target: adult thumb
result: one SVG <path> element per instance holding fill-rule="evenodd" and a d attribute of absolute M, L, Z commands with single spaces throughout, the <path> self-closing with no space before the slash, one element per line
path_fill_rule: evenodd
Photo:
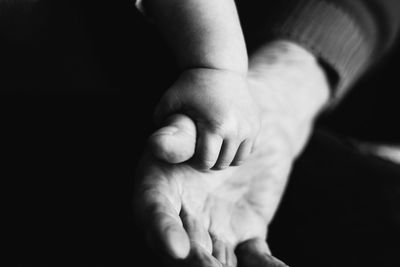
<path fill-rule="evenodd" d="M 153 154 L 158 158 L 166 162 L 174 164 L 184 162 L 190 159 L 194 155 L 196 143 L 196 126 L 192 119 L 185 115 L 181 114 L 176 114 L 167 118 L 165 125 L 150 136 L 149 141 L 150 148 Z"/>

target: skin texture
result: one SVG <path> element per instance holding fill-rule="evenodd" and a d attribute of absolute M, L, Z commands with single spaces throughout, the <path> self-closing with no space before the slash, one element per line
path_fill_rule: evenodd
<path fill-rule="evenodd" d="M 178 64 L 182 70 L 196 68 L 220 69 L 242 74 L 247 73 L 248 67 L 248 60 L 245 43 L 234 0 L 204 0 L 200 1 L 196 0 L 143 0 L 143 6 L 146 13 L 157 26 L 175 54 Z"/>
<path fill-rule="evenodd" d="M 224 169 L 231 165 L 240 165 L 249 155 L 260 128 L 260 120 L 259 111 L 249 91 L 246 77 L 248 68 L 248 61 L 244 39 L 234 0 L 205 0 L 201 1 L 193 0 L 144 0 L 143 6 L 147 14 L 155 23 L 176 56 L 177 62 L 182 72 L 173 85 L 167 89 L 156 109 L 155 116 L 157 123 L 160 127 L 171 114 L 182 113 L 188 115 L 195 123 L 198 133 L 197 144 L 194 154 L 195 167 L 201 170 L 218 169 Z M 163 153 L 154 153 L 167 161 L 172 159 Z"/>
<path fill-rule="evenodd" d="M 197 142 L 193 160 L 197 162 L 194 166 L 202 170 L 207 170 L 211 168 L 224 169 L 231 165 L 240 165 L 249 155 L 260 128 L 260 122 L 259 111 L 255 102 L 250 94 L 246 77 L 228 71 L 205 69 L 191 69 L 183 72 L 173 86 L 167 90 L 156 109 L 156 119 L 160 121 L 168 114 L 182 112 L 188 115 L 195 123 L 197 131 Z"/>
<path fill-rule="evenodd" d="M 301 152 L 311 131 L 314 118 L 327 102 L 329 95 L 329 86 L 324 73 L 313 56 L 309 52 L 294 44 L 282 41 L 267 45 L 253 54 L 248 79 L 251 92 L 261 111 L 262 121 L 261 132 L 255 144 L 258 148 L 243 165 L 219 171 L 200 171 L 187 162 L 172 164 L 160 160 L 150 153 L 144 155 L 136 176 L 137 190 L 133 204 L 139 223 L 147 234 L 149 243 L 155 251 L 165 253 L 175 266 L 237 266 L 285 266 L 283 263 L 273 258 L 265 241 L 267 236 L 268 228 L 281 199 L 294 160 Z M 169 132 L 164 141 L 165 147 L 160 147 L 159 152 L 172 147 L 177 158 L 184 161 L 193 149 L 196 132 L 194 122 L 184 115 L 177 115 L 171 119 L 171 125 L 189 132 L 177 130 L 175 134 L 186 136 L 186 139 L 176 139 Z M 151 144 L 155 139 L 150 139 Z"/>

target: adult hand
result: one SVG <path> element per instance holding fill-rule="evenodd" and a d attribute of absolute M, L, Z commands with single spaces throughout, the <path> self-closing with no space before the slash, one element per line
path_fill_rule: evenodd
<path fill-rule="evenodd" d="M 175 265 L 182 264 L 186 266 L 237 266 L 237 260 L 234 250 L 239 247 L 238 254 L 249 255 L 243 251 L 252 250 L 254 255 L 259 255 L 259 260 L 254 261 L 255 258 L 242 257 L 239 261 L 249 266 L 262 262 L 273 262 L 269 249 L 265 242 L 267 231 L 267 227 L 272 218 L 282 194 L 292 159 L 291 150 L 280 145 L 288 143 L 278 138 L 278 133 L 274 142 L 270 142 L 270 146 L 260 147 L 259 151 L 254 154 L 248 162 L 239 167 L 234 167 L 221 171 L 214 171 L 202 172 L 185 163 L 174 165 L 160 161 L 149 153 L 143 158 L 137 175 L 138 181 L 134 204 L 138 217 L 152 247 L 157 251 L 161 251 L 175 261 Z M 184 124 L 190 121 L 182 116 L 175 120 L 176 125 Z M 266 138 L 273 138 L 269 134 Z"/>
<path fill-rule="evenodd" d="M 147 234 L 149 242 L 156 251 L 161 252 L 176 265 L 191 266 L 219 266 L 223 265 L 234 266 L 238 263 L 244 266 L 281 266 L 270 255 L 269 249 L 266 243 L 267 229 L 279 204 L 293 162 L 304 146 L 311 130 L 313 119 L 328 99 L 329 89 L 324 73 L 310 54 L 298 46 L 283 42 L 263 48 L 256 52 L 251 63 L 251 71 L 249 75 L 251 92 L 262 110 L 262 129 L 256 144 L 258 149 L 244 165 L 219 171 L 198 171 L 186 163 L 172 165 L 158 160 L 148 152 L 143 159 L 138 169 L 136 192 L 134 202 L 135 209 L 139 223 Z M 184 148 L 185 144 L 181 142 L 179 147 Z M 190 126 L 185 129 L 196 129 Z M 186 118 L 185 123 L 191 122 Z"/>

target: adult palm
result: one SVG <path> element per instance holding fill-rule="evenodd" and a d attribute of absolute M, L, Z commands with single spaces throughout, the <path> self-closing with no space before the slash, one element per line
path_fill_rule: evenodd
<path fill-rule="evenodd" d="M 260 133 L 254 145 L 256 149 L 246 163 L 237 167 L 231 167 L 225 170 L 203 172 L 196 169 L 188 162 L 177 164 L 169 164 L 148 154 L 143 159 L 138 169 L 135 205 L 140 224 L 147 234 L 156 251 L 163 251 L 178 263 L 190 266 L 205 266 L 236 265 L 237 261 L 243 266 L 286 266 L 268 256 L 270 252 L 266 243 L 267 230 L 282 196 L 293 161 L 303 148 L 312 129 L 314 119 L 327 102 L 329 97 L 329 85 L 323 70 L 314 56 L 298 45 L 284 41 L 266 45 L 253 53 L 248 76 L 249 87 L 254 98 L 261 109 L 262 124 Z M 166 139 L 157 137 L 159 147 L 167 148 L 180 153 L 172 155 L 175 163 L 181 152 L 186 158 L 193 154 L 196 135 L 191 120 L 187 118 L 169 125 L 178 128 L 178 132 L 171 135 L 172 131 L 166 131 Z M 177 137 L 175 142 L 172 136 Z"/>
<path fill-rule="evenodd" d="M 176 259 L 186 259 L 193 266 L 193 258 L 199 266 L 221 265 L 234 266 L 238 263 L 234 251 L 239 245 L 249 241 L 258 243 L 252 248 L 261 255 L 269 254 L 269 250 L 265 242 L 268 225 L 272 219 L 282 195 L 293 158 L 285 135 L 278 131 L 279 127 L 270 125 L 274 122 L 271 115 L 265 123 L 270 126 L 259 138 L 258 143 L 262 144 L 245 164 L 220 171 L 200 171 L 187 162 L 179 164 L 168 164 L 148 154 L 143 158 L 136 177 L 139 179 L 134 203 L 140 219 L 154 248 L 165 252 Z"/>

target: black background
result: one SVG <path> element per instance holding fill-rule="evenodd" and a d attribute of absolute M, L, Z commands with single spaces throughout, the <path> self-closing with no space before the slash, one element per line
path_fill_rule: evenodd
<path fill-rule="evenodd" d="M 0 175 L 3 200 L 2 217 L 7 254 L 13 263 L 28 266 L 38 263 L 56 266 L 140 266 L 139 259 L 145 259 L 148 264 L 155 258 L 141 244 L 140 234 L 134 232 L 129 203 L 130 183 L 137 160 L 153 127 L 151 115 L 154 106 L 162 91 L 176 76 L 173 60 L 154 29 L 146 23 L 134 8 L 131 1 L 115 1 L 111 4 L 104 1 L 41 1 L 33 5 L 33 1 L 20 1 L 21 9 L 2 3 L 4 10 L 0 17 L 2 55 L 0 88 L 4 93 L 0 99 L 1 163 Z M 349 136 L 371 141 L 399 142 L 399 89 L 398 72 L 399 48 L 379 66 L 362 80 L 335 111 L 321 117 L 317 127 L 325 130 L 314 136 L 304 156 L 296 165 L 295 178 L 287 191 L 287 201 L 283 203 L 271 232 L 271 245 L 277 255 L 294 266 L 345 266 L 373 266 L 382 259 L 388 261 L 378 266 L 399 266 L 392 260 L 397 246 L 391 242 L 398 232 L 395 216 L 397 193 L 386 193 L 399 184 L 390 177 L 399 177 L 394 166 L 374 159 L 365 163 L 335 139 L 325 134 L 326 129 L 340 136 Z M 382 181 L 370 180 L 364 184 L 363 179 L 375 171 Z M 313 207 L 293 213 L 296 209 L 293 203 Z M 369 253 L 378 255 L 372 260 L 360 257 Z M 323 150 L 331 152 L 321 159 L 318 153 Z M 328 175 L 322 166 L 336 170 Z M 381 164 L 390 174 L 380 174 Z M 319 181 L 321 174 L 325 175 L 327 183 Z M 365 224 L 368 216 L 375 219 Z"/>

